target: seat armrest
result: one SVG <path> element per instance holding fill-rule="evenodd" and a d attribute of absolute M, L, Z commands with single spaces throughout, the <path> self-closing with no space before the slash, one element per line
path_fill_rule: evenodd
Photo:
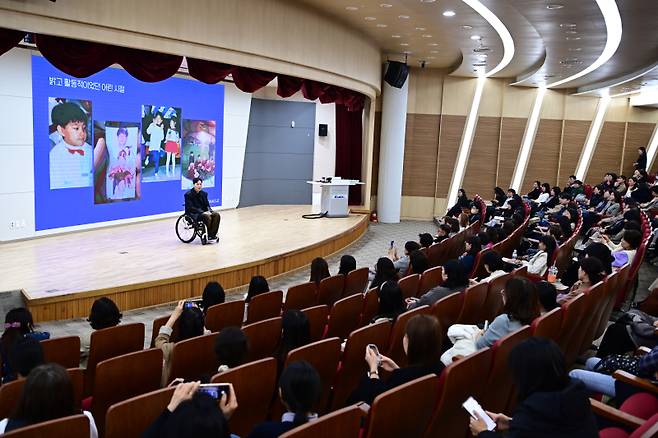
<path fill-rule="evenodd" d="M 611 406 L 605 404 L 597 400 L 590 398 L 590 403 L 593 413 L 598 416 L 602 417 L 621 425 L 635 429 L 641 426 L 645 420 L 619 410 Z"/>
<path fill-rule="evenodd" d="M 631 385 L 640 390 L 654 394 L 658 396 L 658 386 L 654 385 L 651 381 L 636 376 L 630 373 L 620 370 L 614 371 L 613 377 L 614 379 L 627 384 Z"/>

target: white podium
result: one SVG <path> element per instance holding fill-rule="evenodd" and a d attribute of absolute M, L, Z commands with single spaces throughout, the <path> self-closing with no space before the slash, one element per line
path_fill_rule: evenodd
<path fill-rule="evenodd" d="M 334 177 L 331 182 L 307 181 L 308 184 L 321 187 L 321 192 L 320 213 L 327 212 L 327 217 L 347 217 L 349 213 L 348 202 L 349 186 L 365 184 L 356 180 L 350 180 Z"/>

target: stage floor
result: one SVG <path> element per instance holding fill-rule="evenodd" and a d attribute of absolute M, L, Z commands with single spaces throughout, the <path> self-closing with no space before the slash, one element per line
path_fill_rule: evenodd
<path fill-rule="evenodd" d="M 221 212 L 220 243 L 203 246 L 198 239 L 189 244 L 180 243 L 175 233 L 175 218 L 166 219 L 34 239 L 0 245 L 0 266 L 8 267 L 0 278 L 0 291 L 21 290 L 38 321 L 86 316 L 93 299 L 106 294 L 116 300 L 122 309 L 132 309 L 199 295 L 207 281 L 218 280 L 226 289 L 247 284 L 252 275 L 277 275 L 308 264 L 312 258 L 336 252 L 360 237 L 368 229 L 367 215 L 353 214 L 346 218 L 302 219 L 302 214 L 311 213 L 311 206 L 257 206 Z"/>

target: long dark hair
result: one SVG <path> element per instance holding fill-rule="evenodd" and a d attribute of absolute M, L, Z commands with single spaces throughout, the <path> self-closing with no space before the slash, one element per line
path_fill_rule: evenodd
<path fill-rule="evenodd" d="M 15 412 L 11 418 L 27 425 L 64 417 L 79 413 L 74 407 L 74 392 L 72 383 L 66 369 L 57 364 L 51 363 L 35 367 L 27 377 Z"/>
<path fill-rule="evenodd" d="M 411 253 L 409 257 L 410 261 L 411 272 L 415 274 L 421 274 L 429 268 L 429 261 L 425 253 L 420 250 L 416 250 Z"/>
<path fill-rule="evenodd" d="M 305 361 L 295 361 L 288 365 L 281 375 L 279 382 L 280 393 L 282 401 L 289 411 L 294 413 L 293 426 L 298 426 L 307 422 L 307 413 L 309 413 L 321 395 L 322 385 L 320 377 L 318 373 L 312 365 Z"/>
<path fill-rule="evenodd" d="M 176 341 L 181 341 L 203 335 L 204 331 L 204 316 L 202 310 L 196 307 L 192 307 L 190 308 L 184 308 L 178 320 L 178 335 Z"/>
<path fill-rule="evenodd" d="M 402 292 L 397 282 L 393 281 L 388 281 L 382 284 L 378 292 L 379 306 L 377 317 L 380 318 L 395 318 L 406 310 L 406 306 Z"/>
<path fill-rule="evenodd" d="M 317 285 L 319 285 L 322 279 L 330 277 L 328 266 L 326 260 L 320 257 L 316 257 L 318 258 L 313 259 L 311 263 L 310 282 L 314 283 Z"/>
<path fill-rule="evenodd" d="M 217 401 L 207 394 L 197 392 L 191 398 L 180 403 L 174 411 L 169 414 L 162 428 L 162 438 L 175 438 L 183 436 L 192 436 L 196 438 L 229 438 L 230 435 L 228 422 L 222 412 L 217 406 Z"/>
<path fill-rule="evenodd" d="M 224 303 L 225 301 L 225 292 L 221 284 L 215 281 L 212 281 L 207 283 L 202 294 L 202 301 L 200 306 L 205 314 L 208 308 L 214 305 Z"/>
<path fill-rule="evenodd" d="M 451 289 L 465 288 L 469 286 L 468 275 L 463 266 L 459 261 L 455 260 L 448 260 L 443 266 L 444 275 L 448 277 L 443 283 L 442 286 Z"/>
<path fill-rule="evenodd" d="M 282 328 L 281 339 L 275 355 L 279 361 L 279 366 L 284 363 L 289 352 L 294 349 L 305 345 L 310 342 L 310 325 L 308 317 L 304 313 L 299 310 L 287 310 L 282 317 Z"/>
<path fill-rule="evenodd" d="M 604 267 L 600 260 L 594 257 L 586 257 L 581 259 L 579 263 L 581 268 L 587 275 L 589 279 L 591 284 L 594 285 L 601 281 L 603 278 Z"/>
<path fill-rule="evenodd" d="M 413 317 L 408 321 L 405 328 L 405 332 L 408 342 L 407 355 L 409 366 L 420 366 L 428 368 L 432 367 L 436 367 L 439 363 L 441 355 L 442 334 L 438 320 L 434 316 L 421 314 Z"/>
<path fill-rule="evenodd" d="M 215 338 L 214 345 L 214 349 L 215 355 L 220 364 L 226 365 L 230 368 L 238 366 L 245 362 L 248 351 L 248 340 L 241 328 L 232 326 L 222 329 Z"/>
<path fill-rule="evenodd" d="M 376 266 L 376 271 L 375 276 L 370 284 L 370 288 L 374 288 L 379 286 L 383 283 L 390 280 L 397 281 L 398 277 L 396 270 L 393 263 L 388 257 L 383 257 L 378 259 Z"/>
<path fill-rule="evenodd" d="M 510 319 L 518 321 L 522 324 L 529 324 L 540 315 L 539 307 L 538 294 L 536 287 L 531 281 L 524 277 L 517 276 L 509 279 L 505 285 L 504 293 L 505 297 L 505 303 L 503 313 L 507 314 Z"/>
<path fill-rule="evenodd" d="M 551 263 L 551 258 L 553 255 L 556 249 L 556 241 L 554 237 L 550 235 L 542 235 L 544 236 L 540 236 L 539 241 L 541 243 L 546 247 L 547 259 L 547 263 Z"/>
<path fill-rule="evenodd" d="M 251 278 L 246 298 L 244 302 L 249 303 L 253 297 L 263 293 L 270 292 L 269 286 L 267 280 L 262 276 L 258 275 Z"/>
<path fill-rule="evenodd" d="M 475 235 L 470 237 L 465 241 L 471 246 L 471 249 L 466 252 L 474 257 L 481 251 L 482 247 L 481 242 L 478 236 Z"/>
<path fill-rule="evenodd" d="M 603 271 L 607 274 L 612 274 L 612 263 L 614 259 L 608 246 L 602 243 L 598 242 L 593 242 L 587 246 L 583 252 L 583 255 L 588 257 L 588 258 L 592 257 L 597 259 L 602 263 Z"/>
<path fill-rule="evenodd" d="M 120 323 L 122 315 L 117 306 L 109 297 L 101 297 L 93 302 L 88 320 L 92 328 L 96 330 L 113 327 Z"/>
<path fill-rule="evenodd" d="M 540 337 L 532 337 L 517 345 L 511 350 L 509 358 L 509 367 L 517 388 L 519 402 L 524 401 L 527 397 L 536 392 L 557 392 L 565 388 L 570 382 L 563 354 L 556 343 L 552 340 Z"/>
<path fill-rule="evenodd" d="M 6 314 L 5 318 L 4 331 L 1 338 L 2 350 L 6 352 L 11 345 L 18 339 L 23 337 L 25 335 L 34 331 L 34 325 L 32 315 L 28 309 L 22 307 L 12 309 Z"/>
<path fill-rule="evenodd" d="M 340 260 L 339 269 L 338 274 L 342 275 L 346 275 L 350 272 L 356 269 L 356 261 L 354 257 L 350 255 L 343 255 Z"/>

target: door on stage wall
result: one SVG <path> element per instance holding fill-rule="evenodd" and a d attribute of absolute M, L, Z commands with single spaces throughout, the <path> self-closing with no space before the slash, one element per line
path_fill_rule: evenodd
<path fill-rule="evenodd" d="M 310 205 L 312 201 L 312 187 L 305 182 L 313 178 L 315 103 L 293 102 L 258 99 L 252 99 L 247 139 L 239 207 L 268 204 L 285 204 Z"/>

